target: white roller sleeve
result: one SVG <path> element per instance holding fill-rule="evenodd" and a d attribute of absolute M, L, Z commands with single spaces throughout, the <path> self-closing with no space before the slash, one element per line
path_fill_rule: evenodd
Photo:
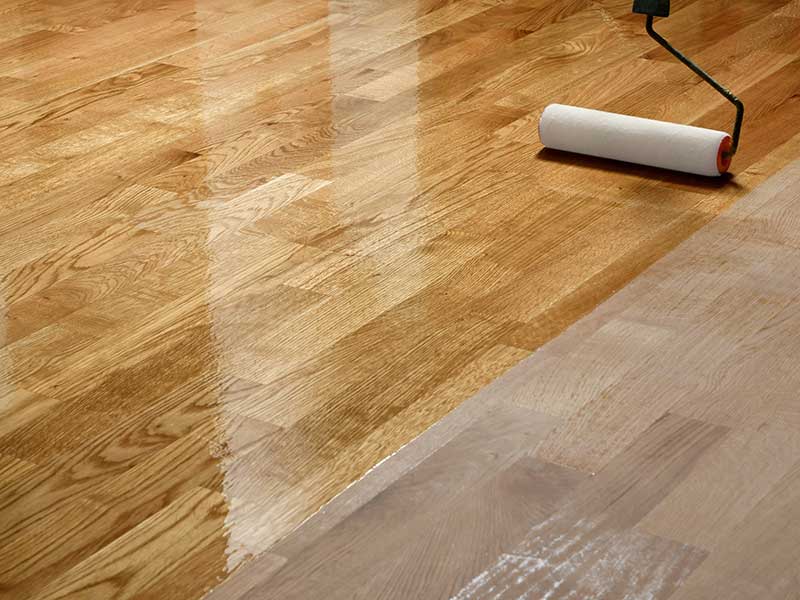
<path fill-rule="evenodd" d="M 722 159 L 722 150 L 730 148 L 730 139 L 727 133 L 713 130 L 551 103 L 544 111 L 539 122 L 540 141 L 549 148 L 708 176 L 717 176 L 726 171 L 730 161 Z"/>

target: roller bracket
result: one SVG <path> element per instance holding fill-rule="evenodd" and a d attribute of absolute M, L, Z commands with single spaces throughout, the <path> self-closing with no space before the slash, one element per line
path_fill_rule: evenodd
<path fill-rule="evenodd" d="M 736 118 L 732 135 L 732 144 L 730 152 L 725 155 L 729 157 L 734 155 L 738 149 L 744 114 L 744 106 L 740 99 L 729 90 L 714 79 L 705 71 L 675 48 L 653 29 L 654 16 L 659 16 L 659 12 L 649 12 L 660 8 L 654 5 L 666 5 L 667 16 L 669 12 L 669 0 L 634 0 L 634 12 L 647 14 L 646 27 L 647 32 L 652 38 L 710 85 L 737 108 Z"/>

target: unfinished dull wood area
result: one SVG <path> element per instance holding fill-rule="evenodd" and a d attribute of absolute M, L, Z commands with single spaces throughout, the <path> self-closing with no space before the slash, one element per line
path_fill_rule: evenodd
<path fill-rule="evenodd" d="M 332 2 L 320 0 L 146 0 L 141 2 L 0 0 L 0 598 L 199 598 L 253 558 L 290 593 L 304 568 L 289 555 L 300 539 L 286 536 L 347 486 L 586 314 L 745 194 L 800 156 L 800 15 L 796 1 L 673 1 L 673 14 L 659 29 L 740 94 L 749 109 L 734 178 L 717 181 L 541 151 L 535 124 L 545 104 L 556 101 L 721 129 L 732 126 L 731 107 L 650 41 L 626 0 L 420 0 Z M 502 430 L 505 445 L 464 482 L 453 524 L 478 521 L 497 496 L 517 499 L 479 536 L 466 539 L 443 527 L 441 540 L 485 553 L 526 543 L 525 533 L 566 498 L 584 498 L 594 473 L 644 460 L 635 448 L 662 448 L 672 434 L 689 441 L 657 488 L 668 498 L 634 524 L 613 511 L 596 511 L 588 537 L 628 530 L 672 567 L 663 579 L 674 587 L 687 576 L 698 598 L 747 556 L 715 557 L 713 544 L 737 534 L 757 548 L 793 489 L 790 449 L 772 469 L 755 467 L 766 495 L 753 493 L 729 508 L 739 531 L 689 526 L 698 470 L 731 461 L 753 443 L 764 457 L 790 445 L 748 437 L 750 403 L 729 404 L 719 386 L 703 411 L 693 401 L 650 405 L 592 406 L 574 395 L 488 422 L 480 437 Z M 594 362 L 636 356 L 623 340 L 642 336 L 622 322 L 613 350 L 586 350 L 563 376 L 585 388 L 618 382 L 618 365 L 592 375 Z M 493 564 L 456 557 L 441 570 L 435 594 L 466 594 L 473 576 Z M 728 331 L 715 331 L 693 352 L 722 361 L 730 378 L 744 377 L 723 341 Z M 736 326 L 753 337 L 777 314 L 745 313 Z M 469 457 L 482 448 L 462 422 L 450 435 Z M 409 484 L 396 473 L 399 487 L 382 501 L 408 512 Z M 749 582 L 767 571 L 757 561 L 731 572 Z M 403 573 L 384 573 L 364 590 L 390 589 Z M 686 393 L 712 385 L 693 371 L 681 379 Z M 728 500 L 746 482 L 731 475 L 717 495 Z M 777 241 L 745 246 L 754 265 Z M 435 514 L 419 514 L 408 534 L 433 527 Z M 424 554 L 420 542 L 397 543 L 392 552 Z M 321 559 L 340 542 L 334 535 L 312 553 Z M 778 415 L 796 425 L 788 392 Z M 717 264 L 686 267 L 712 280 Z M 668 340 L 672 331 L 647 323 L 654 338 Z M 790 233 L 788 206 L 773 217 Z M 419 452 L 418 463 L 438 449 L 438 442 Z M 531 482 L 545 482 L 533 498 L 526 495 Z M 604 417 L 594 425 L 586 420 L 597 408 Z M 351 527 L 373 527 L 368 514 Z M 261 584 L 247 579 L 236 594 Z"/>

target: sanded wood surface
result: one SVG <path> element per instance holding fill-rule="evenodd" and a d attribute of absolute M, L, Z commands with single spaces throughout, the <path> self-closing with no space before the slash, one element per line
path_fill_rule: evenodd
<path fill-rule="evenodd" d="M 785 600 L 797 594 L 800 558 L 797 547 L 800 492 L 800 423 L 796 409 L 800 264 L 800 237 L 793 225 L 800 221 L 800 165 L 798 161 L 658 262 L 596 310 L 495 381 L 333 501 L 324 510 L 271 549 L 285 563 L 269 572 L 258 558 L 220 587 L 212 599 L 318 598 L 599 599 Z M 232 586 L 246 580 L 246 591 Z"/>
<path fill-rule="evenodd" d="M 712 180 L 542 151 L 535 124 L 546 103 L 557 101 L 728 130 L 734 120 L 731 106 L 650 41 L 628 0 L 143 0 L 0 0 L 0 598 L 199 598 L 261 554 L 287 590 L 295 589 L 284 569 L 304 569 L 274 548 L 301 523 L 379 463 L 588 312 L 741 197 L 800 155 L 800 17 L 796 0 L 673 1 L 674 15 L 658 28 L 739 93 L 749 109 L 733 177 Z M 714 472 L 754 448 L 751 467 L 765 488 L 793 483 L 783 465 L 791 461 L 791 430 L 763 440 L 738 425 L 756 426 L 749 403 L 725 394 L 762 371 L 758 344 L 792 348 L 771 313 L 755 312 L 759 298 L 739 306 L 737 335 L 752 336 L 752 360 L 739 369 L 726 344 L 731 332 L 722 324 L 694 347 L 672 349 L 669 357 L 715 358 L 727 374 L 710 384 L 695 367 L 626 381 L 615 358 L 638 357 L 652 339 L 670 340 L 671 330 L 642 316 L 647 329 L 614 320 L 557 380 L 542 366 L 543 385 L 576 390 L 552 404 L 525 396 L 526 419 L 556 418 L 554 433 L 544 431 L 537 456 L 517 455 L 478 487 L 452 522 L 475 519 L 502 489 L 517 498 L 529 482 L 552 475 L 557 487 L 503 514 L 527 523 L 560 493 L 577 494 L 583 484 L 563 469 L 601 472 L 635 442 L 660 439 L 654 428 L 676 376 L 685 394 L 672 412 L 712 441 L 720 428 L 731 428 L 713 458 L 688 457 L 662 510 L 682 514 L 682 524 L 655 510 L 640 533 L 673 558 L 672 585 L 724 534 L 712 515 L 713 497 L 741 517 L 762 500 L 781 511 L 782 496 L 729 496 L 742 483 L 733 472 L 704 503 L 702 516 L 691 514 L 698 472 Z M 709 279 L 707 305 L 739 277 L 736 268 L 713 263 L 688 266 Z M 614 405 L 581 396 L 623 382 L 654 401 Z M 763 239 L 744 245 L 759 281 L 774 282 L 759 256 L 777 243 L 762 229 Z M 485 523 L 509 544 L 521 543 L 508 519 Z M 466 430 L 467 413 L 442 425 L 453 444 Z M 479 548 L 484 540 L 441 530 L 447 543 Z M 798 423 L 787 386 L 774 413 Z M 302 531 L 310 540 L 335 525 L 321 516 Z M 440 572 L 468 586 L 460 560 Z M 419 443 L 416 463 L 446 443 Z M 701 410 L 691 399 L 699 389 L 715 400 Z M 387 486 L 377 478 L 358 506 Z M 782 236 L 796 229 L 776 211 Z M 711 570 L 695 586 L 716 586 Z M 369 585 L 394 585 L 398 573 Z M 762 458 L 779 452 L 779 467 Z"/>

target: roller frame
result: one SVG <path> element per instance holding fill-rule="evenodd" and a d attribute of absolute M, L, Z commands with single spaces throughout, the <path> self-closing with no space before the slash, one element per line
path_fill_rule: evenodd
<path fill-rule="evenodd" d="M 729 90 L 718 82 L 689 58 L 685 56 L 654 30 L 654 16 L 667 17 L 670 12 L 670 0 L 634 0 L 633 12 L 646 15 L 646 31 L 652 38 L 700 77 L 736 107 L 736 118 L 732 135 L 732 142 L 731 149 L 725 156 L 732 157 L 738 149 L 744 115 L 744 106 L 741 100 Z"/>

